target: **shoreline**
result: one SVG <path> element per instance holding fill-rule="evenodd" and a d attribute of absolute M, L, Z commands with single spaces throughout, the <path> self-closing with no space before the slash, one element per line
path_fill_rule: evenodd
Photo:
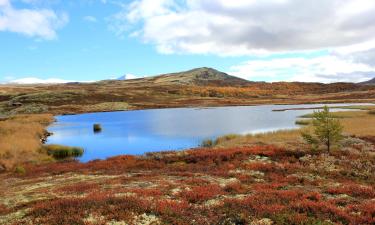
<path fill-rule="evenodd" d="M 181 109 L 185 108 L 190 109 L 198 109 L 196 110 L 205 109 L 216 108 L 235 107 L 258 106 L 269 106 L 276 105 L 274 106 L 293 105 L 305 105 L 324 104 L 328 104 L 326 105 L 333 104 L 371 104 L 375 105 L 375 100 L 369 100 L 367 101 L 341 101 L 327 102 L 323 101 L 313 102 L 309 102 L 305 103 L 301 102 L 296 103 L 292 102 L 288 103 L 260 103 L 238 104 L 233 104 L 203 105 L 199 106 L 191 105 L 186 106 L 184 105 L 179 106 L 163 107 L 143 107 L 130 109 L 118 110 L 109 110 L 91 111 L 72 113 L 62 113 L 58 114 L 50 113 L 54 116 L 63 116 L 76 115 L 96 113 L 124 112 L 131 111 L 139 111 L 154 110 L 177 109 Z M 292 108 L 282 109 L 278 110 L 278 109 L 272 111 L 282 111 L 297 110 L 316 109 L 323 108 L 321 107 L 315 107 L 311 108 Z"/>

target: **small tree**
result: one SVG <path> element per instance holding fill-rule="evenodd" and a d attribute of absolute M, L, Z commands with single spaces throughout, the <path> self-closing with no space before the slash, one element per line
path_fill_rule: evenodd
<path fill-rule="evenodd" d="M 313 134 L 306 133 L 302 133 L 302 136 L 307 143 L 311 144 L 315 149 L 321 144 L 326 146 L 328 152 L 330 152 L 331 146 L 335 144 L 342 139 L 342 132 L 343 128 L 338 119 L 333 118 L 331 113 L 329 112 L 329 108 L 325 105 L 322 111 L 315 111 L 313 114 L 313 119 L 312 123 L 313 127 Z"/>

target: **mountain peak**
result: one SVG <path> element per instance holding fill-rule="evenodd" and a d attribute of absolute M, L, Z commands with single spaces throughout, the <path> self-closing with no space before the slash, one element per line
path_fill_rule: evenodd
<path fill-rule="evenodd" d="M 359 83 L 359 84 L 364 85 L 375 85 L 375 78 L 372 79 L 364 82 Z"/>
<path fill-rule="evenodd" d="M 222 86 L 244 86 L 249 84 L 249 81 L 241 78 L 229 75 L 225 73 L 212 68 L 206 67 L 200 67 L 202 68 L 197 68 L 182 72 L 167 74 L 158 76 L 153 78 L 155 83 L 169 82 L 177 84 L 191 84 L 205 86 L 203 85 Z"/>

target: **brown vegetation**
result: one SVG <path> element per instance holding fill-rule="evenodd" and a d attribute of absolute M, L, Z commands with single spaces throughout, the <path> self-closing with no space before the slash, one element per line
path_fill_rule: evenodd
<path fill-rule="evenodd" d="M 35 161 L 48 160 L 47 156 L 39 151 L 42 144 L 42 140 L 46 135 L 45 127 L 54 120 L 53 119 L 52 115 L 46 114 L 41 115 L 23 115 L 13 116 L 2 121 L 0 121 L 0 165 L 6 168 L 13 168 L 16 164 Z"/>
<path fill-rule="evenodd" d="M 267 221 L 276 224 L 374 224 L 375 168 L 374 148 L 358 147 L 362 140 L 354 138 L 340 150 L 335 150 L 332 155 L 316 153 L 304 148 L 292 150 L 270 146 L 262 146 L 208 149 L 198 149 L 181 152 L 154 153 L 147 156 L 120 156 L 105 160 L 97 160 L 84 164 L 77 162 L 51 163 L 37 166 L 29 164 L 25 166 L 27 172 L 22 176 L 15 174 L 2 174 L 0 188 L 4 194 L 0 201 L 0 223 L 12 224 L 104 224 L 108 222 L 134 224 L 248 224 Z"/>

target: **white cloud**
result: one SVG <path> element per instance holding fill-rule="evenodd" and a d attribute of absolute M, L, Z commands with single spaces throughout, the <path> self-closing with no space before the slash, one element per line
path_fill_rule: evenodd
<path fill-rule="evenodd" d="M 93 22 L 93 23 L 97 22 L 97 18 L 92 16 L 85 16 L 83 19 L 88 22 Z"/>
<path fill-rule="evenodd" d="M 77 82 L 85 83 L 96 82 L 94 81 L 82 81 L 68 80 L 56 78 L 50 78 L 44 79 L 33 77 L 28 77 L 17 79 L 12 78 L 14 77 L 8 76 L 5 82 L 7 84 L 60 84 L 64 83 Z"/>
<path fill-rule="evenodd" d="M 6 83 L 13 84 L 52 84 L 56 83 L 56 84 L 60 83 L 64 83 L 75 82 L 71 80 L 66 80 L 55 78 L 42 79 L 34 77 L 27 77 L 25 78 L 24 78 L 12 80 L 7 81 Z"/>
<path fill-rule="evenodd" d="M 222 0 L 133 0 L 130 4 L 121 5 L 122 10 L 111 18 L 111 29 L 121 36 L 126 35 L 152 45 L 161 53 L 168 54 L 210 54 L 224 56 L 257 56 L 255 60 L 249 60 L 239 65 L 234 65 L 229 72 L 251 80 L 271 80 L 275 81 L 284 80 L 328 82 L 343 81 L 362 81 L 375 76 L 375 0 L 316 0 L 312 1 L 290 0 L 238 0 L 234 1 Z M 311 57 L 323 50 L 327 53 Z"/>
<path fill-rule="evenodd" d="M 59 14 L 52 10 L 48 9 L 20 9 L 14 8 L 9 0 L 0 0 L 0 31 L 5 31 L 19 33 L 28 36 L 33 37 L 37 37 L 48 40 L 55 39 L 57 36 L 56 30 L 62 27 L 67 23 L 69 19 L 67 13 L 59 13 Z"/>
<path fill-rule="evenodd" d="M 371 40 L 375 35 L 375 4 L 374 0 L 319 0 L 311 1 L 289 0 L 267 0 L 263 1 L 247 0 L 239 0 L 233 1 L 221 0 L 135 0 L 113 18 L 113 25 L 117 26 L 120 33 L 128 32 L 130 28 L 134 28 L 130 33 L 136 32 L 142 40 L 155 45 L 159 52 L 166 53 L 190 53 L 205 54 L 209 53 L 223 55 L 244 55 L 258 53 L 271 52 L 298 51 L 337 47 L 352 45 Z"/>
<path fill-rule="evenodd" d="M 360 82 L 375 77 L 375 67 L 364 63 L 352 61 L 352 60 L 341 56 L 333 55 L 324 55 L 311 58 L 297 57 L 292 57 L 268 59 L 263 59 L 251 60 L 239 65 L 231 67 L 229 73 L 249 80 L 285 81 L 318 82 L 330 83 L 331 82 Z"/>

